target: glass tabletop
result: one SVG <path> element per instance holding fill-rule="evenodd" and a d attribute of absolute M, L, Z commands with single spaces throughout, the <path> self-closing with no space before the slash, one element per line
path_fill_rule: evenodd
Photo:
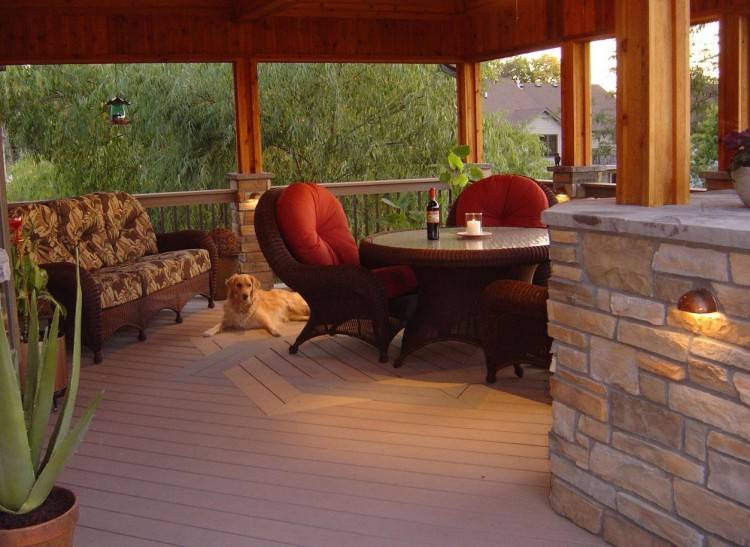
<path fill-rule="evenodd" d="M 425 229 L 407 231 L 385 232 L 373 235 L 368 238 L 374 245 L 404 249 L 436 250 L 445 251 L 468 251 L 499 250 L 519 248 L 549 246 L 548 230 L 535 228 L 497 227 L 485 227 L 482 231 L 492 233 L 486 238 L 466 238 L 458 236 L 457 232 L 465 231 L 465 228 L 440 228 L 440 240 L 432 241 L 428 240 Z"/>

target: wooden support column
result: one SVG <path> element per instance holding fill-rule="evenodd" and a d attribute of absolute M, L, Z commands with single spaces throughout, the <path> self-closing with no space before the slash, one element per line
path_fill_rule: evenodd
<path fill-rule="evenodd" d="M 720 43 L 719 64 L 720 68 L 718 114 L 719 162 L 719 169 L 724 170 L 729 168 L 732 156 L 735 151 L 726 149 L 723 144 L 723 139 L 729 132 L 744 130 L 750 127 L 750 49 L 750 43 L 748 37 L 748 16 L 732 13 L 727 13 L 720 19 Z"/>
<path fill-rule="evenodd" d="M 689 0 L 615 0 L 615 12 L 618 66 L 617 115 L 617 154 L 618 160 L 617 203 L 650 206 L 687 203 L 689 199 L 690 121 L 689 38 L 690 23 Z"/>
<path fill-rule="evenodd" d="M 457 79 L 458 113 L 458 143 L 471 146 L 471 152 L 467 160 L 474 163 L 479 163 L 483 162 L 482 98 L 481 83 L 481 63 L 462 63 L 456 65 Z"/>
<path fill-rule="evenodd" d="M 591 72 L 590 63 L 590 42 L 563 42 L 561 60 L 561 94 L 562 116 L 562 164 L 566 166 L 584 166 L 592 164 Z"/>
<path fill-rule="evenodd" d="M 237 169 L 239 173 L 259 173 L 263 171 L 260 119 L 260 104 L 257 65 L 256 60 L 246 59 L 240 59 L 233 62 L 235 107 L 237 154 Z"/>

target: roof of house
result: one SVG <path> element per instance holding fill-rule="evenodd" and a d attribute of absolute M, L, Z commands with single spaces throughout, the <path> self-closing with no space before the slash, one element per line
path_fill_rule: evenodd
<path fill-rule="evenodd" d="M 502 78 L 495 82 L 488 82 L 483 108 L 486 113 L 504 112 L 508 121 L 514 124 L 524 124 L 545 113 L 559 121 L 561 106 L 560 86 L 546 83 L 524 83 L 520 85 L 514 80 L 509 78 Z M 592 111 L 595 117 L 599 112 L 606 112 L 614 118 L 616 106 L 615 96 L 598 85 L 592 85 Z"/>

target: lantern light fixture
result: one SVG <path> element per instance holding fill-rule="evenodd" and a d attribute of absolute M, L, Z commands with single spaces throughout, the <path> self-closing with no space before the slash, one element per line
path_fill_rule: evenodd
<path fill-rule="evenodd" d="M 678 302 L 678 310 L 694 314 L 708 314 L 718 312 L 718 303 L 713 293 L 706 289 L 700 288 L 689 291 L 681 296 Z"/>
<path fill-rule="evenodd" d="M 109 107 L 109 122 L 113 125 L 127 125 L 130 121 L 128 117 L 127 108 L 130 104 L 127 100 L 116 95 L 105 104 Z"/>

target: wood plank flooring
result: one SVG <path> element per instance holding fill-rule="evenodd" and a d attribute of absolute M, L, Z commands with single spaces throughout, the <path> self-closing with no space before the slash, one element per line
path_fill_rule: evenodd
<path fill-rule="evenodd" d="M 105 398 L 86 438 L 61 480 L 80 495 L 81 515 L 75 542 L 78 547 L 145 547 L 171 545 L 191 547 L 291 545 L 328 547 L 433 546 L 447 547 L 601 545 L 601 541 L 553 513 L 547 502 L 548 481 L 547 434 L 551 420 L 542 372 L 529 371 L 523 380 L 505 372 L 494 389 L 483 385 L 482 351 L 462 344 L 436 344 L 412 356 L 400 370 L 378 362 L 374 349 L 348 337 L 321 338 L 303 345 L 297 355 L 289 356 L 288 345 L 301 325 L 292 323 L 278 339 L 261 332 L 227 333 L 205 339 L 200 334 L 219 320 L 220 310 L 207 310 L 204 301 L 196 298 L 185 311 L 183 324 L 173 324 L 174 315 L 166 311 L 151 324 L 146 342 L 137 342 L 135 332 L 122 332 L 105 347 L 105 362 L 95 366 L 89 361 L 82 374 L 79 411 L 102 388 Z"/>

